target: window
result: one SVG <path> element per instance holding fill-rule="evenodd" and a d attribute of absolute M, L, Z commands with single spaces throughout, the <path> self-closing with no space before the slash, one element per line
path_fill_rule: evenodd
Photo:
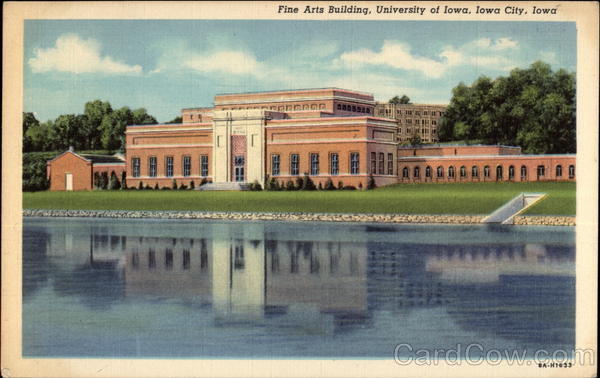
<path fill-rule="evenodd" d="M 156 257 L 155 252 L 153 249 L 149 249 L 148 254 L 148 268 L 151 269 L 155 269 L 156 267 Z"/>
<path fill-rule="evenodd" d="M 346 104 L 343 104 L 342 106 L 342 110 L 347 110 L 347 108 Z"/>
<path fill-rule="evenodd" d="M 431 167 L 429 166 L 427 166 L 425 172 L 425 177 L 427 178 L 431 178 Z"/>
<path fill-rule="evenodd" d="M 330 174 L 333 175 L 338 175 L 339 173 L 339 155 L 336 153 L 331 153 L 330 156 Z"/>
<path fill-rule="evenodd" d="M 404 167 L 402 171 L 402 177 L 404 178 L 408 178 L 409 176 L 409 171 L 408 167 Z"/>
<path fill-rule="evenodd" d="M 379 168 L 378 170 L 379 174 L 384 174 L 385 155 L 385 154 L 381 152 L 379 154 Z"/>
<path fill-rule="evenodd" d="M 428 111 L 424 111 L 423 114 L 424 115 L 428 115 Z"/>
<path fill-rule="evenodd" d="M 466 172 L 466 168 L 465 166 L 461 166 L 460 169 L 460 177 L 464 178 L 465 177 L 467 176 Z"/>
<path fill-rule="evenodd" d="M 140 175 L 140 159 L 136 157 L 137 158 L 132 158 L 132 176 L 135 177 L 139 177 Z"/>
<path fill-rule="evenodd" d="M 570 179 L 574 178 L 575 176 L 575 169 L 574 165 L 569 165 L 568 170 L 568 174 Z"/>
<path fill-rule="evenodd" d="M 452 166 L 451 165 L 448 169 L 448 177 L 450 178 L 454 178 L 455 176 L 455 168 Z"/>
<path fill-rule="evenodd" d="M 188 249 L 184 249 L 183 251 L 183 255 L 182 266 L 183 270 L 189 270 L 190 268 L 190 260 L 191 260 L 190 256 L 190 252 Z"/>
<path fill-rule="evenodd" d="M 204 177 L 208 176 L 208 155 L 201 155 L 200 157 L 200 161 L 201 171 L 200 173 L 202 177 Z"/>
<path fill-rule="evenodd" d="M 417 165 L 416 167 L 414 167 L 413 173 L 413 177 L 415 178 L 419 178 L 420 176 L 420 169 Z"/>
<path fill-rule="evenodd" d="M 290 159 L 290 174 L 295 176 L 299 174 L 299 155 L 297 154 L 291 154 Z"/>
<path fill-rule="evenodd" d="M 165 266 L 167 269 L 171 269 L 173 266 L 173 251 L 170 249 L 166 249 L 165 254 Z"/>
<path fill-rule="evenodd" d="M 509 180 L 513 180 L 514 179 L 515 171 L 514 166 L 510 165 L 512 166 L 509 166 Z"/>
<path fill-rule="evenodd" d="M 443 176 L 443 167 L 439 166 L 437 168 L 437 176 L 438 178 L 442 178 Z"/>
<path fill-rule="evenodd" d="M 341 110 L 341 104 L 337 104 L 337 109 L 340 110 Z"/>
<path fill-rule="evenodd" d="M 189 156 L 183 156 L 183 176 L 190 176 L 191 172 L 191 157 Z"/>
<path fill-rule="evenodd" d="M 354 105 L 352 105 L 352 111 L 355 112 L 356 112 L 356 106 Z"/>
<path fill-rule="evenodd" d="M 319 154 L 317 153 L 312 153 L 310 154 L 311 168 L 311 175 L 318 175 L 319 173 Z"/>
<path fill-rule="evenodd" d="M 171 156 L 167 156 L 166 159 L 166 176 L 168 177 L 172 177 L 173 175 L 173 157 Z"/>
<path fill-rule="evenodd" d="M 389 175 L 393 175 L 394 173 L 393 166 L 394 160 L 393 155 L 392 153 L 388 153 L 388 160 L 387 164 L 388 164 L 387 174 Z"/>
<path fill-rule="evenodd" d="M 539 165 L 538 167 L 537 165 L 537 174 L 538 178 L 540 177 L 544 177 L 545 175 L 545 167 L 543 165 Z"/>
<path fill-rule="evenodd" d="M 359 153 L 351 153 L 350 162 L 350 173 L 353 174 L 358 174 L 359 172 Z"/>
<path fill-rule="evenodd" d="M 484 168 L 484 177 L 489 178 L 490 176 L 490 167 L 486 165 Z"/>
<path fill-rule="evenodd" d="M 375 152 L 371 152 L 371 167 L 370 172 L 371 174 L 375 174 L 376 172 L 376 154 Z"/>
<path fill-rule="evenodd" d="M 366 113 L 369 114 L 371 113 L 371 109 L 370 108 L 366 108 Z"/>
<path fill-rule="evenodd" d="M 496 169 L 496 180 L 501 180 L 503 177 L 503 167 L 499 165 Z"/>
<path fill-rule="evenodd" d="M 525 179 L 527 176 L 527 167 L 523 165 L 522 165 L 520 169 L 520 173 L 521 179 Z"/>
<path fill-rule="evenodd" d="M 280 155 L 278 154 L 273 154 L 272 157 L 272 174 L 273 176 L 277 176 L 280 175 Z"/>
<path fill-rule="evenodd" d="M 155 157 L 149 157 L 149 176 L 152 177 L 156 177 L 157 175 L 157 158 Z"/>
<path fill-rule="evenodd" d="M 556 177 L 562 177 L 562 165 L 557 165 L 556 168 Z"/>

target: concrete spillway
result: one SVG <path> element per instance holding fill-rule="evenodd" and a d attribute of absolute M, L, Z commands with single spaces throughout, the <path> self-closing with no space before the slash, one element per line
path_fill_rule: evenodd
<path fill-rule="evenodd" d="M 514 217 L 528 208 L 545 197 L 547 193 L 521 193 L 493 212 L 481 221 L 483 223 L 490 223 L 513 224 Z"/>

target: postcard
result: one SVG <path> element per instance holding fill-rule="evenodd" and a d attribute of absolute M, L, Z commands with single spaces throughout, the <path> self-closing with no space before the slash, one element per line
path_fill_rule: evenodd
<path fill-rule="evenodd" d="M 8 2 L 4 4 L 2 238 L 2 377 L 219 376 L 593 376 L 597 365 L 598 4 L 593 2 L 254 2 Z"/>

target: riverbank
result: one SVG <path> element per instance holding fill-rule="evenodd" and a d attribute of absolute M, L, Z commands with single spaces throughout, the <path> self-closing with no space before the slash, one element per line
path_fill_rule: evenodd
<path fill-rule="evenodd" d="M 23 217 L 69 217 L 102 218 L 161 219 L 214 219 L 237 220 L 284 221 L 310 221 L 381 223 L 423 223 L 454 224 L 479 224 L 485 215 L 448 215 L 390 214 L 353 214 L 341 213 L 337 214 L 323 213 L 286 213 L 264 212 L 222 212 L 200 211 L 139 211 L 117 210 L 57 210 L 35 209 L 23 209 Z M 564 226 L 575 226 L 575 217 L 569 216 L 519 216 L 515 218 L 515 225 L 541 225 Z"/>

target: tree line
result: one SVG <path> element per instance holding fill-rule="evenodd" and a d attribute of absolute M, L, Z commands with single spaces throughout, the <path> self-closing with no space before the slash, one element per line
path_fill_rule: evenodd
<path fill-rule="evenodd" d="M 115 151 L 123 148 L 125 127 L 134 124 L 154 124 L 158 121 L 143 108 L 132 110 L 128 107 L 124 107 L 114 110 L 108 101 L 94 100 L 86 103 L 83 114 L 64 114 L 59 116 L 54 120 L 49 120 L 45 122 L 39 122 L 33 113 L 23 113 L 23 152 L 42 151 L 57 151 L 64 150 L 71 146 L 78 150 L 97 150 L 101 149 Z"/>
<path fill-rule="evenodd" d="M 549 64 L 536 62 L 526 69 L 513 69 L 507 77 L 490 78 L 482 75 L 470 86 L 461 83 L 453 89 L 451 101 L 443 117 L 440 121 L 439 134 L 440 141 L 464 141 L 468 143 L 500 144 L 521 146 L 524 153 L 540 154 L 555 153 L 574 153 L 576 149 L 576 75 L 561 69 L 553 73 Z"/>

